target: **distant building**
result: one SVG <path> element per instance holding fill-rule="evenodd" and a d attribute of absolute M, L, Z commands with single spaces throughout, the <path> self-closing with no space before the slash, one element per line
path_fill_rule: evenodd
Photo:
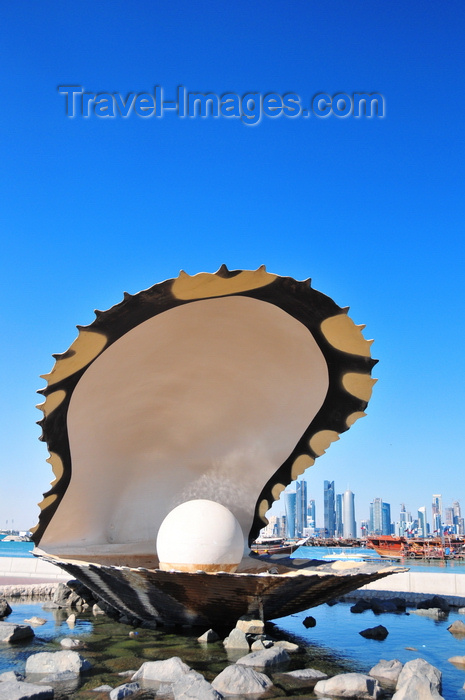
<path fill-rule="evenodd" d="M 367 537 L 367 536 L 369 532 L 369 527 L 370 525 L 369 520 L 361 520 L 360 524 L 361 536 L 363 538 Z"/>
<path fill-rule="evenodd" d="M 326 537 L 334 537 L 335 533 L 335 500 L 334 481 L 330 481 L 324 480 L 324 528 Z"/>
<path fill-rule="evenodd" d="M 418 509 L 418 537 L 426 537 L 428 533 L 426 510 L 426 507 L 423 506 Z"/>
<path fill-rule="evenodd" d="M 356 537 L 355 504 L 353 492 L 348 489 L 344 492 L 343 499 L 343 536 L 347 539 Z"/>
<path fill-rule="evenodd" d="M 291 538 L 295 538 L 296 534 L 296 491 L 285 491 L 283 495 L 284 497 L 284 504 L 286 519 L 287 537 Z"/>
<path fill-rule="evenodd" d="M 316 508 L 315 501 L 314 499 L 310 499 L 308 505 L 308 522 L 309 528 L 315 530 L 316 526 Z"/>
<path fill-rule="evenodd" d="M 335 534 L 338 538 L 343 536 L 343 494 L 336 494 L 335 507 Z"/>
<path fill-rule="evenodd" d="M 302 537 L 308 526 L 307 519 L 307 483 L 304 479 L 297 482 L 296 487 L 296 526 L 297 536 Z"/>
<path fill-rule="evenodd" d="M 382 516 L 383 512 L 382 505 L 383 507 L 383 502 L 381 498 L 375 498 L 370 505 L 370 534 L 377 535 L 383 535 L 383 518 Z"/>
<path fill-rule="evenodd" d="M 391 520 L 390 504 L 383 502 L 382 505 L 382 535 L 392 535 Z"/>

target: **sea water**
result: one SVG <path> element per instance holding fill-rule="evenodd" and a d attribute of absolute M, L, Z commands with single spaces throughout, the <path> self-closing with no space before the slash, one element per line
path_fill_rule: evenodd
<path fill-rule="evenodd" d="M 31 551 L 34 547 L 34 542 L 22 542 L 6 541 L 0 540 L 0 557 L 32 557 Z"/>

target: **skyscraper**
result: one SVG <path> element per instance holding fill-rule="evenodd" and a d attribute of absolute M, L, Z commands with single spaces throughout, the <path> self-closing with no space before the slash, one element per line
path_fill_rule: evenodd
<path fill-rule="evenodd" d="M 335 534 L 338 538 L 343 536 L 343 498 L 342 494 L 336 494 L 335 507 Z"/>
<path fill-rule="evenodd" d="M 382 535 L 391 535 L 391 521 L 390 504 L 382 502 Z"/>
<path fill-rule="evenodd" d="M 423 537 L 427 537 L 427 530 L 426 507 L 423 506 L 418 509 L 418 536 Z"/>
<path fill-rule="evenodd" d="M 383 510 L 383 502 L 381 498 L 375 498 L 370 505 L 370 530 L 371 534 L 378 535 L 383 535 L 383 520 L 382 516 Z"/>
<path fill-rule="evenodd" d="M 343 534 L 344 538 L 356 538 L 356 533 L 355 508 L 354 494 L 348 489 L 344 492 L 343 501 Z"/>
<path fill-rule="evenodd" d="M 324 519 L 325 537 L 334 537 L 335 531 L 335 502 L 334 481 L 330 481 L 324 480 Z"/>
<path fill-rule="evenodd" d="M 295 538 L 296 528 L 296 491 L 285 491 L 283 495 L 284 497 L 284 506 L 285 510 L 286 520 L 287 537 L 291 538 Z"/>
<path fill-rule="evenodd" d="M 316 508 L 315 501 L 316 500 L 312 499 L 309 501 L 308 508 L 308 524 L 309 528 L 314 530 L 316 526 Z"/>
<path fill-rule="evenodd" d="M 296 525 L 297 535 L 302 538 L 304 531 L 307 527 L 307 482 L 303 479 L 297 482 L 296 487 Z"/>

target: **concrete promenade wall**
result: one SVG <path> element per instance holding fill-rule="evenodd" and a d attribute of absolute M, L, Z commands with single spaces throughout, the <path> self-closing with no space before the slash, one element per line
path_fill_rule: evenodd
<path fill-rule="evenodd" d="M 34 579 L 55 581 L 67 581 L 71 576 L 58 567 L 35 557 L 0 557 L 0 586 L 2 582 L 2 577 L 9 578 L 31 579 L 32 584 Z"/>
<path fill-rule="evenodd" d="M 415 604 L 420 600 L 433 595 L 439 595 L 447 599 L 450 604 L 461 606 L 465 606 L 465 574 L 417 572 L 410 571 L 392 575 L 366 585 L 343 597 L 346 598 L 375 597 L 386 598 L 400 596 Z"/>

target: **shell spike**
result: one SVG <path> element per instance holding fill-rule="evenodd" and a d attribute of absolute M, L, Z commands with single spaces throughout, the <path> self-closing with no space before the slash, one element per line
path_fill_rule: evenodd
<path fill-rule="evenodd" d="M 344 307 L 341 307 L 341 311 L 345 314 L 349 314 L 348 313 L 350 309 L 350 307 L 348 306 Z"/>
<path fill-rule="evenodd" d="M 181 269 L 179 273 L 178 279 L 187 279 L 191 277 L 191 276 L 182 269 Z"/>
<path fill-rule="evenodd" d="M 259 271 L 267 273 L 266 272 L 266 266 L 267 265 L 263 264 L 259 266 L 256 271 L 259 272 Z"/>
<path fill-rule="evenodd" d="M 216 274 L 220 275 L 223 274 L 229 274 L 229 270 L 227 266 L 223 263 L 218 269 Z"/>
<path fill-rule="evenodd" d="M 131 298 L 133 297 L 131 296 L 134 296 L 129 293 L 125 291 L 123 294 L 123 300 L 127 300 Z"/>

